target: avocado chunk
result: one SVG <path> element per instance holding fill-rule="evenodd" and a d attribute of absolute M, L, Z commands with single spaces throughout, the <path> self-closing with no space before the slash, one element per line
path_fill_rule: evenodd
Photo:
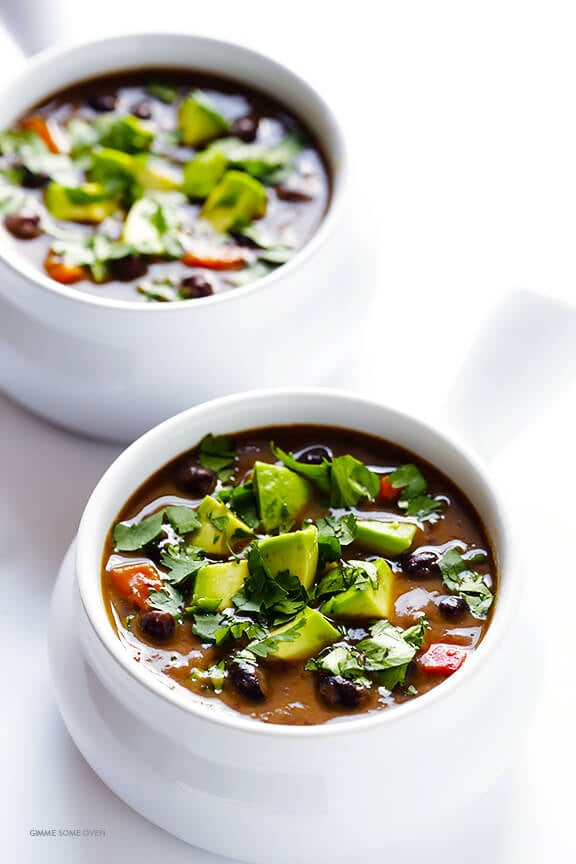
<path fill-rule="evenodd" d="M 171 191 L 180 189 L 183 181 L 182 171 L 167 161 L 154 155 L 144 153 L 133 156 L 133 176 L 137 183 L 145 190 Z"/>
<path fill-rule="evenodd" d="M 228 160 L 224 154 L 215 150 L 208 150 L 200 153 L 184 166 L 184 178 L 182 190 L 189 198 L 205 198 L 222 178 L 228 165 Z"/>
<path fill-rule="evenodd" d="M 105 126 L 100 138 L 100 142 L 102 146 L 132 154 L 147 150 L 154 139 L 154 132 L 139 119 L 131 114 L 113 121 Z"/>
<path fill-rule="evenodd" d="M 52 181 L 45 190 L 45 204 L 52 215 L 59 219 L 73 221 L 91 223 L 99 223 L 114 214 L 118 208 L 117 200 L 110 195 L 110 191 L 98 183 L 86 183 L 78 187 L 67 187 Z"/>
<path fill-rule="evenodd" d="M 254 464 L 254 478 L 258 501 L 261 520 L 266 531 L 270 532 L 280 527 L 286 530 L 294 523 L 295 519 L 306 504 L 311 494 L 311 487 L 307 480 L 284 466 L 278 466 L 268 463 L 257 461 Z"/>
<path fill-rule="evenodd" d="M 204 600 L 215 601 L 219 600 L 218 611 L 232 606 L 232 598 L 241 587 L 249 573 L 247 560 L 209 564 L 199 569 L 196 575 L 192 604 L 197 604 Z"/>
<path fill-rule="evenodd" d="M 369 585 L 358 588 L 354 586 L 343 592 L 332 597 L 320 607 L 322 613 L 338 619 L 356 619 L 389 618 L 393 611 L 393 590 L 394 575 L 388 563 L 383 559 L 377 559 L 371 562 L 363 561 L 353 561 L 347 562 L 353 566 L 359 566 L 365 569 L 374 568 L 373 572 L 377 579 L 378 587 L 374 588 Z"/>
<path fill-rule="evenodd" d="M 271 631 L 269 638 L 273 639 L 295 629 L 297 633 L 292 641 L 279 641 L 277 650 L 267 656 L 271 659 L 277 659 L 287 661 L 296 661 L 308 659 L 314 656 L 325 647 L 340 639 L 342 634 L 321 613 L 306 606 L 294 619 L 287 624 Z"/>
<path fill-rule="evenodd" d="M 272 537 L 266 538 L 258 544 L 262 557 L 274 575 L 287 570 L 293 575 L 297 577 L 307 590 L 311 588 L 315 577 L 318 560 L 318 532 L 316 526 L 310 525 L 301 530 Z"/>
<path fill-rule="evenodd" d="M 222 555 L 228 554 L 231 548 L 240 538 L 253 536 L 252 530 L 243 522 L 227 507 L 221 502 L 210 496 L 206 496 L 198 507 L 197 514 L 201 521 L 201 525 L 191 537 L 191 542 L 209 554 Z M 239 532 L 240 536 L 234 536 Z"/>
<path fill-rule="evenodd" d="M 213 188 L 205 202 L 201 211 L 200 216 L 210 222 L 217 231 L 226 231 L 243 228 L 249 224 L 255 219 L 261 217 L 265 214 L 267 205 L 267 195 L 265 187 L 259 181 L 240 171 L 228 170 L 217 185 Z"/>
<path fill-rule="evenodd" d="M 133 175 L 133 157 L 122 151 L 111 148 L 103 147 L 95 149 L 92 154 L 92 177 L 94 181 L 101 183 L 120 182 L 124 184 L 131 182 Z"/>
<path fill-rule="evenodd" d="M 356 541 L 370 551 L 384 555 L 400 555 L 410 548 L 418 529 L 416 525 L 408 522 L 399 522 L 368 520 L 358 520 Z"/>
<path fill-rule="evenodd" d="M 210 99 L 203 93 L 197 90 L 191 95 L 184 99 L 179 109 L 178 124 L 181 131 L 181 139 L 184 144 L 196 147 L 227 133 L 229 128 L 229 124 L 222 115 L 218 112 Z"/>

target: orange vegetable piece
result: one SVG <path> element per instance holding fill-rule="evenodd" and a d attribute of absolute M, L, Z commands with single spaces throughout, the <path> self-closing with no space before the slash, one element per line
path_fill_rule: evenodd
<path fill-rule="evenodd" d="M 45 269 L 48 275 L 57 282 L 64 284 L 73 284 L 86 278 L 86 273 L 84 267 L 77 265 L 71 265 L 67 264 L 52 253 L 49 253 L 45 261 Z"/>
<path fill-rule="evenodd" d="M 31 131 L 43 140 L 50 152 L 59 154 L 60 150 L 55 140 L 49 124 L 41 115 L 32 115 L 23 120 L 21 124 L 22 128 L 26 130 Z"/>
<path fill-rule="evenodd" d="M 193 267 L 201 267 L 214 270 L 225 270 L 243 267 L 247 262 L 246 252 L 240 246 L 220 245 L 215 245 L 203 240 L 197 240 L 193 245 L 182 257 L 182 261 L 185 265 Z"/>
<path fill-rule="evenodd" d="M 146 609 L 148 605 L 148 599 L 150 592 L 160 590 L 164 585 L 157 570 L 152 563 L 140 562 L 133 564 L 122 565 L 109 571 L 110 582 L 116 591 L 123 597 L 132 601 L 135 606 L 140 609 Z"/>

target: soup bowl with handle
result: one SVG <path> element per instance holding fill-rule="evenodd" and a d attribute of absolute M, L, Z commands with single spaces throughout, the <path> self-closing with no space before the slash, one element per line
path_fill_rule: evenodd
<path fill-rule="evenodd" d="M 532 695 L 527 679 L 534 658 L 523 639 L 526 629 L 522 568 L 506 512 L 485 467 L 455 438 L 420 420 L 378 402 L 337 390 L 289 389 L 254 391 L 222 398 L 194 407 L 159 425 L 127 448 L 106 472 L 90 498 L 82 518 L 76 542 L 65 563 L 55 591 L 51 619 L 51 658 L 59 705 L 68 728 L 84 756 L 107 785 L 139 813 L 187 842 L 223 855 L 260 864 L 297 862 L 345 862 L 386 849 L 392 840 L 451 818 L 488 788 L 505 770 L 525 722 Z M 124 648 L 110 622 L 101 587 L 100 573 L 106 537 L 122 505 L 150 475 L 210 433 L 219 434 L 284 424 L 336 426 L 381 437 L 425 459 L 451 478 L 472 502 L 492 542 L 499 572 L 498 596 L 487 635 L 460 671 L 436 688 L 400 706 L 314 726 L 271 725 L 227 709 L 218 700 L 190 693 L 135 661 Z"/>
<path fill-rule="evenodd" d="M 195 70 L 238 82 L 239 86 L 258 91 L 294 113 L 312 133 L 324 155 L 332 181 L 328 208 L 315 234 L 290 262 L 248 285 L 194 300 L 169 303 L 146 303 L 95 296 L 51 280 L 12 241 L 5 230 L 0 228 L 0 387 L 13 398 L 49 420 L 88 435 L 127 441 L 174 413 L 202 400 L 252 387 L 326 382 L 345 362 L 369 305 L 376 277 L 369 225 L 360 224 L 343 132 L 337 119 L 320 94 L 287 67 L 251 49 L 210 38 L 176 33 L 148 33 L 104 38 L 88 43 L 49 49 L 27 61 L 19 74 L 5 88 L 0 101 L 0 129 L 6 129 L 33 106 L 79 82 L 107 74 L 154 68 Z M 330 334 L 331 350 L 316 350 L 322 333 Z"/>

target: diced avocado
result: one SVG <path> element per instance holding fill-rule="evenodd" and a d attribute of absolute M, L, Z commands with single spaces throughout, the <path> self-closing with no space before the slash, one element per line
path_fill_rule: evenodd
<path fill-rule="evenodd" d="M 210 222 L 217 231 L 227 231 L 244 227 L 265 214 L 267 205 L 267 195 L 265 187 L 257 180 L 245 173 L 234 170 L 228 170 L 217 185 L 213 188 L 205 202 L 201 211 L 200 216 Z"/>
<path fill-rule="evenodd" d="M 104 127 L 100 140 L 102 146 L 122 151 L 128 153 L 138 153 L 148 149 L 154 138 L 154 132 L 137 117 L 129 115 L 112 121 Z"/>
<path fill-rule="evenodd" d="M 350 561 L 348 564 L 360 566 L 366 569 L 371 565 L 375 568 L 378 584 L 376 589 L 369 586 L 360 588 L 352 587 L 345 591 L 332 597 L 320 607 L 322 613 L 338 619 L 356 619 L 389 618 L 393 611 L 393 596 L 392 591 L 394 579 L 394 575 L 388 563 L 383 559 L 377 559 L 371 562 L 361 561 Z"/>
<path fill-rule="evenodd" d="M 197 571 L 192 603 L 196 604 L 203 600 L 219 601 L 218 610 L 229 608 L 232 604 L 232 598 L 241 587 L 249 573 L 247 560 L 210 564 L 206 565 Z"/>
<path fill-rule="evenodd" d="M 202 523 L 199 529 L 192 535 L 191 542 L 209 554 L 224 555 L 229 553 L 229 547 L 234 545 L 238 538 L 237 531 L 243 537 L 253 536 L 252 530 L 243 522 L 227 507 L 221 502 L 207 495 L 202 501 L 197 511 Z"/>
<path fill-rule="evenodd" d="M 133 157 L 122 151 L 105 147 L 95 148 L 92 154 L 92 176 L 95 182 L 104 183 L 118 180 L 126 182 L 131 180 L 133 175 Z"/>
<path fill-rule="evenodd" d="M 109 191 L 101 185 L 96 183 L 86 183 L 79 187 L 67 187 L 52 181 L 47 187 L 45 193 L 45 204 L 52 215 L 59 219 L 73 221 L 91 223 L 98 223 L 114 214 L 118 208 L 117 200 L 110 195 Z"/>
<path fill-rule="evenodd" d="M 258 500 L 260 515 L 265 530 L 269 532 L 281 527 L 285 529 L 290 527 L 297 516 L 306 504 L 311 494 L 311 488 L 307 480 L 284 466 L 278 466 L 268 463 L 257 461 L 254 464 L 254 479 Z"/>
<path fill-rule="evenodd" d="M 200 153 L 184 166 L 184 179 L 182 191 L 190 198 L 205 198 L 221 179 L 225 172 L 229 161 L 224 154 L 215 150 L 208 150 Z"/>
<path fill-rule="evenodd" d="M 183 178 L 181 170 L 164 159 L 148 154 L 139 154 L 132 157 L 133 165 L 133 175 L 135 180 L 143 189 L 169 191 L 181 189 Z"/>
<path fill-rule="evenodd" d="M 278 650 L 268 655 L 270 659 L 277 659 L 287 661 L 295 661 L 308 659 L 314 656 L 325 647 L 341 638 L 340 632 L 317 610 L 305 607 L 294 619 L 287 624 L 271 631 L 269 638 L 274 638 L 290 631 L 294 628 L 299 631 L 292 641 L 278 641 Z"/>
<path fill-rule="evenodd" d="M 228 132 L 229 124 L 222 115 L 218 113 L 210 99 L 200 91 L 196 91 L 184 100 L 179 108 L 178 123 L 181 133 L 181 139 L 184 144 L 196 147 Z"/>
<path fill-rule="evenodd" d="M 370 551 L 385 555 L 397 555 L 401 554 L 409 549 L 418 530 L 416 525 L 408 522 L 399 522 L 368 520 L 358 520 L 356 541 Z"/>
<path fill-rule="evenodd" d="M 259 543 L 259 548 L 262 556 L 274 575 L 287 570 L 299 579 L 306 589 L 310 589 L 314 581 L 318 560 L 318 532 L 316 526 L 310 525 L 301 530 L 267 538 Z"/>

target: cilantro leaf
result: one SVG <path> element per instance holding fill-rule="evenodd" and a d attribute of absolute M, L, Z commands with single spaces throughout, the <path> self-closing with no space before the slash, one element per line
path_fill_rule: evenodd
<path fill-rule="evenodd" d="M 161 553 L 161 563 L 169 572 L 165 578 L 173 584 L 180 584 L 190 576 L 196 573 L 199 568 L 205 565 L 205 553 L 199 548 L 192 546 L 179 547 L 181 546 L 170 545 Z"/>
<path fill-rule="evenodd" d="M 183 506 L 172 506 L 163 508 L 154 514 L 136 523 L 129 525 L 121 522 L 115 525 L 113 531 L 113 539 L 117 551 L 135 551 L 144 547 L 157 538 L 163 531 L 163 523 L 165 518 L 176 532 L 186 534 L 199 527 L 200 521 L 195 511 L 191 508 Z"/>
<path fill-rule="evenodd" d="M 321 464 L 312 464 L 302 463 L 295 459 L 294 454 L 289 454 L 271 442 L 270 448 L 274 456 L 287 467 L 316 484 L 320 489 L 326 493 L 330 493 L 330 476 L 331 464 L 328 460 L 324 460 Z"/>
<path fill-rule="evenodd" d="M 163 511 L 162 510 L 136 523 L 129 525 L 123 523 L 119 523 L 114 526 L 113 533 L 113 539 L 115 547 L 117 551 L 135 551 L 140 549 L 147 545 L 158 537 L 162 533 Z"/>
<path fill-rule="evenodd" d="M 200 464 L 204 467 L 214 471 L 222 482 L 228 482 L 234 473 L 234 466 L 236 458 L 236 454 L 233 442 L 228 436 L 215 436 L 210 433 L 204 437 L 200 443 L 198 457 Z"/>
<path fill-rule="evenodd" d="M 159 590 L 150 592 L 147 601 L 150 608 L 170 613 L 175 616 L 180 615 L 183 598 L 179 591 L 171 583 L 165 583 L 163 587 Z"/>
<path fill-rule="evenodd" d="M 254 490 L 254 485 L 252 481 L 233 487 L 223 499 L 227 504 L 250 528 L 255 529 L 259 526 L 260 522 L 258 511 L 257 499 Z M 222 489 L 219 496 L 222 498 Z"/>
<path fill-rule="evenodd" d="M 297 638 L 305 622 L 304 618 L 301 620 L 297 621 L 285 631 L 281 633 L 270 633 L 249 643 L 245 648 L 236 655 L 237 659 L 251 660 L 255 661 L 257 657 L 263 658 L 277 651 L 280 644 L 284 642 L 292 642 Z"/>
<path fill-rule="evenodd" d="M 340 560 L 342 554 L 341 547 L 351 544 L 355 539 L 357 532 L 357 521 L 353 513 L 339 518 L 328 516 L 322 518 L 317 521 L 319 553 L 322 560 L 328 562 Z"/>
<path fill-rule="evenodd" d="M 157 82 L 151 82 L 146 85 L 147 92 L 153 97 L 167 104 L 171 104 L 176 101 L 178 94 L 178 87 L 169 84 Z"/>
<path fill-rule="evenodd" d="M 406 464 L 400 466 L 386 477 L 392 488 L 403 490 L 397 502 L 399 507 L 406 510 L 407 515 L 416 517 L 423 521 L 435 521 L 438 517 L 437 511 L 441 508 L 442 503 L 426 494 L 427 488 L 427 483 L 417 466 L 413 464 Z"/>
<path fill-rule="evenodd" d="M 331 647 L 327 652 L 314 659 L 310 659 L 306 664 L 306 670 L 324 672 L 350 680 L 367 687 L 372 687 L 372 681 L 366 674 L 363 654 L 354 647 L 346 643 L 342 643 Z"/>
<path fill-rule="evenodd" d="M 250 547 L 248 554 L 248 563 L 250 574 L 246 579 L 242 587 L 232 599 L 237 608 L 245 612 L 255 612 L 266 617 L 270 624 L 277 625 L 285 623 L 293 618 L 306 606 L 309 599 L 308 593 L 298 578 L 287 570 L 273 575 L 268 565 L 262 556 L 256 541 Z"/>
<path fill-rule="evenodd" d="M 444 553 L 438 562 L 442 575 L 444 585 L 451 591 L 464 599 L 471 614 L 475 617 L 481 619 L 485 618 L 494 601 L 494 596 L 487 584 L 483 575 L 470 569 L 471 560 L 466 560 L 456 548 L 451 548 Z"/>
<path fill-rule="evenodd" d="M 374 500 L 380 488 L 380 479 L 378 475 L 371 471 L 361 462 L 351 455 L 337 456 L 332 461 L 330 505 L 334 507 L 348 507 L 355 506 L 363 499 Z"/>
<path fill-rule="evenodd" d="M 269 632 L 261 625 L 248 618 L 243 618 L 227 611 L 217 613 L 202 613 L 193 615 L 192 632 L 200 638 L 202 642 L 219 645 L 232 640 L 238 640 L 245 636 L 251 639 L 265 639 Z"/>
<path fill-rule="evenodd" d="M 362 566 L 345 564 L 330 570 L 321 580 L 315 588 L 315 598 L 340 593 L 354 587 L 360 590 L 367 587 L 378 588 L 378 579 L 376 567 L 371 562 L 365 561 Z"/>

